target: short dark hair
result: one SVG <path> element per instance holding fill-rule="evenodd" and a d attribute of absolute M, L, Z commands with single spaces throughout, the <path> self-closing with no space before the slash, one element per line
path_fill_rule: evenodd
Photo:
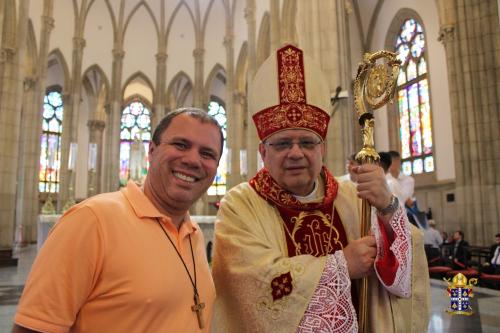
<path fill-rule="evenodd" d="M 464 238 L 464 234 L 463 231 L 459 230 L 455 231 L 462 237 L 462 240 Z"/>
<path fill-rule="evenodd" d="M 494 236 L 496 237 L 500 237 L 500 233 L 498 233 Z"/>
<path fill-rule="evenodd" d="M 380 160 L 380 165 L 386 173 L 388 171 L 390 166 L 392 162 L 392 158 L 389 152 L 379 152 Z"/>
<path fill-rule="evenodd" d="M 399 152 L 397 151 L 391 150 L 387 152 L 390 154 L 390 155 L 392 159 L 401 159 L 401 156 Z"/>
<path fill-rule="evenodd" d="M 219 131 L 221 140 L 220 149 L 221 154 L 219 157 L 222 155 L 224 143 L 224 136 L 220 125 L 215 118 L 210 115 L 205 111 L 201 109 L 192 107 L 187 107 L 174 110 L 168 113 L 159 123 L 155 129 L 153 135 L 152 140 L 155 145 L 160 145 L 161 137 L 171 123 L 172 119 L 182 114 L 185 114 L 200 121 L 202 123 L 206 123 L 211 124 L 217 127 Z"/>

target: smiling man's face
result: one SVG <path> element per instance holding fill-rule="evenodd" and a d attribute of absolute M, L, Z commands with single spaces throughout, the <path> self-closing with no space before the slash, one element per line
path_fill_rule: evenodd
<path fill-rule="evenodd" d="M 260 144 L 259 149 L 265 166 L 268 170 L 275 181 L 283 188 L 296 195 L 304 196 L 310 193 L 313 188 L 314 182 L 318 177 L 321 171 L 325 149 L 325 145 L 319 136 L 310 131 L 302 129 L 291 129 L 278 132 L 270 137 Z M 294 142 L 291 148 L 280 151 L 275 147 L 284 142 Z M 318 143 L 309 149 L 301 148 L 297 143 L 299 142 L 313 142 Z"/>
<path fill-rule="evenodd" d="M 159 145 L 151 144 L 149 154 L 150 166 L 148 172 L 148 179 L 146 183 L 153 195 L 155 205 L 160 205 L 159 209 L 164 211 L 179 210 L 188 210 L 193 203 L 204 194 L 212 183 L 217 171 L 218 164 L 221 153 L 220 130 L 213 124 L 203 122 L 186 114 L 180 114 L 174 118 L 161 136 Z"/>

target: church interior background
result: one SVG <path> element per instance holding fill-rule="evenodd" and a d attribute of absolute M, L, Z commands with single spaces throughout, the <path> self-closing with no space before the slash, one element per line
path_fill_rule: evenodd
<path fill-rule="evenodd" d="M 383 49 L 397 52 L 403 64 L 398 77 L 395 102 L 375 112 L 375 144 L 378 151 L 396 150 L 401 152 L 404 172 L 416 179 L 415 197 L 422 212 L 431 209 L 439 230 L 464 230 L 466 239 L 473 245 L 489 245 L 500 230 L 500 102 L 500 37 L 498 0 L 146 0 L 1 0 L 0 10 L 0 261 L 3 265 L 16 264 L 12 250 L 36 242 L 40 232 L 36 226 L 47 213 L 60 213 L 70 205 L 96 194 L 116 190 L 130 179 L 141 182 L 147 173 L 147 153 L 152 129 L 165 114 L 178 107 L 191 106 L 202 108 L 216 117 L 224 129 L 225 149 L 214 185 L 191 209 L 192 215 L 216 215 L 218 201 L 233 186 L 252 177 L 261 165 L 257 150 L 258 138 L 247 108 L 247 91 L 260 64 L 284 43 L 294 43 L 318 62 L 327 75 L 332 104 L 325 163 L 335 175 L 345 174 L 345 157 L 360 149 L 361 137 L 353 102 L 353 80 L 364 53 Z"/>
<path fill-rule="evenodd" d="M 215 215 L 218 202 L 226 190 L 252 176 L 262 164 L 257 154 L 258 138 L 247 109 L 247 90 L 259 65 L 284 43 L 294 43 L 319 63 L 328 77 L 332 100 L 331 119 L 325 163 L 337 176 L 345 173 L 345 157 L 361 147 L 361 137 L 353 106 L 353 80 L 364 53 L 384 49 L 397 52 L 403 63 L 398 79 L 394 103 L 376 112 L 375 144 L 379 151 L 398 150 L 403 156 L 403 171 L 416 179 L 415 196 L 422 211 L 431 210 L 439 229 L 449 231 L 463 229 L 470 244 L 488 245 L 500 228 L 500 159 L 499 108 L 500 44 L 498 0 L 472 0 L 153 0 L 2 0 L 0 8 L 0 247 L 3 259 L 8 260 L 14 246 L 37 242 L 37 220 L 43 208 L 60 213 L 69 205 L 101 192 L 116 190 L 131 178 L 140 182 L 147 173 L 147 152 L 152 129 L 165 114 L 178 107 L 195 106 L 215 115 L 224 129 L 225 148 L 215 183 L 191 210 L 192 215 Z"/>

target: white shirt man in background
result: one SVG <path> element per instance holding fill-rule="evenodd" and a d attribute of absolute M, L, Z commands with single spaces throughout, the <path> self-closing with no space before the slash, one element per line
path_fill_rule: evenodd
<path fill-rule="evenodd" d="M 392 160 L 391 155 L 387 152 L 379 152 L 380 160 L 380 165 L 384 170 L 386 176 L 386 180 L 390 190 L 392 194 L 398 197 L 399 202 L 403 204 L 405 203 L 406 198 L 397 179 L 390 174 L 390 168 L 392 164 Z"/>
<path fill-rule="evenodd" d="M 413 177 L 407 175 L 401 171 L 401 157 L 398 151 L 389 151 L 391 158 L 391 163 L 389 169 L 390 174 L 396 179 L 399 185 L 403 199 L 400 201 L 406 205 L 406 206 L 411 208 L 413 206 L 414 202 L 413 198 L 414 192 L 415 181 Z"/>
<path fill-rule="evenodd" d="M 356 158 L 356 153 L 353 153 L 348 156 L 346 160 L 346 169 L 347 173 L 341 176 L 337 177 L 335 177 L 338 182 L 340 183 L 346 181 L 350 181 L 356 184 L 357 180 L 356 178 L 357 176 L 353 171 L 353 167 L 361 165 L 356 161 L 355 156 Z"/>

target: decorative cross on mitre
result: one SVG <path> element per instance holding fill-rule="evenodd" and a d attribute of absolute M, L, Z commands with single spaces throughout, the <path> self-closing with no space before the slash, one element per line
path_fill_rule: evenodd
<path fill-rule="evenodd" d="M 269 57 L 257 71 L 249 91 L 249 110 L 253 116 L 253 120 L 256 126 L 259 138 L 263 141 L 276 132 L 288 129 L 305 129 L 313 132 L 325 139 L 330 118 L 330 95 L 328 83 L 319 66 L 311 59 L 304 55 L 302 50 L 292 45 L 286 45 L 276 51 L 276 54 Z"/>

